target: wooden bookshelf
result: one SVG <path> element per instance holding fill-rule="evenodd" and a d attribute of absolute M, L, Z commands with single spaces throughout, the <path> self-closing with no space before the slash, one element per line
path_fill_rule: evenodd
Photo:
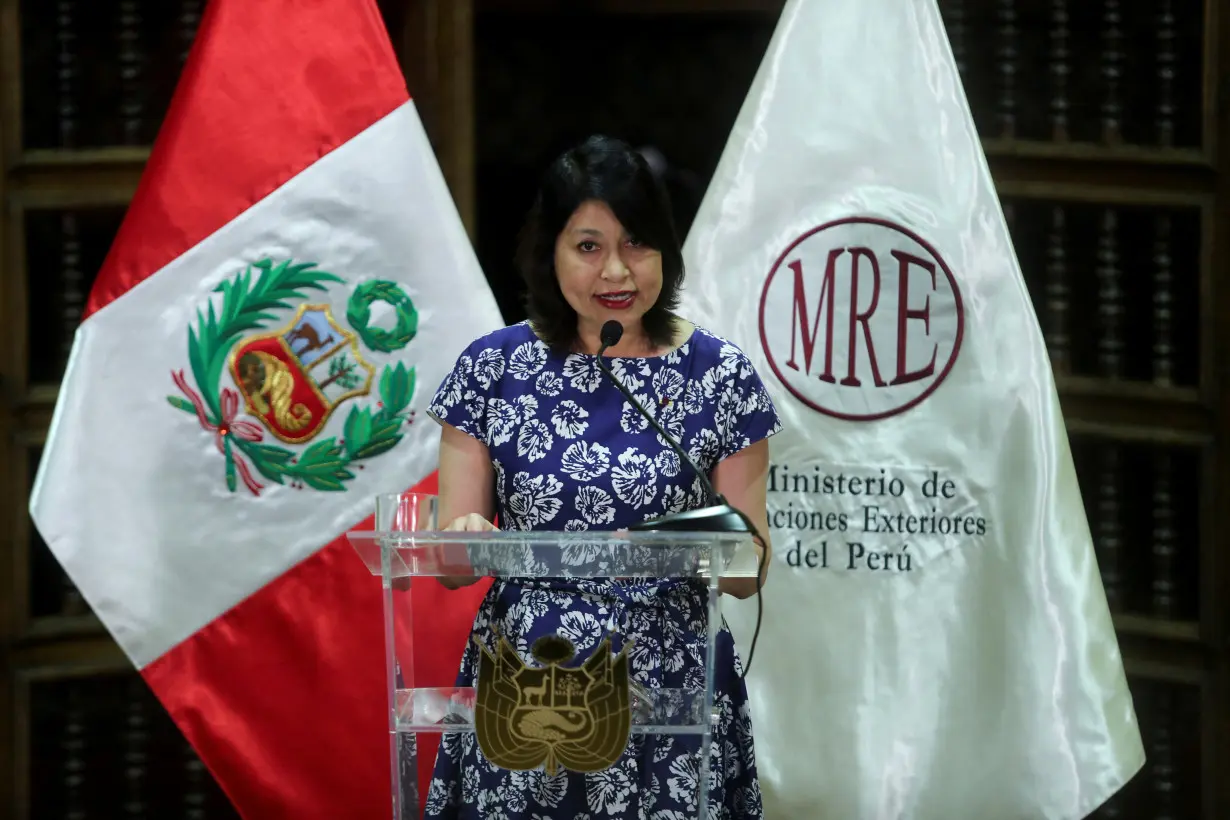
<path fill-rule="evenodd" d="M 946 24 L 1052 359 L 1088 513 L 1149 752 L 1149 765 L 1098 818 L 1230 818 L 1230 563 L 1224 534 L 1230 526 L 1230 274 L 1230 0 L 940 0 Z M 131 817 L 223 818 L 234 814 L 29 526 L 26 503 L 72 336 L 93 276 L 135 188 L 203 8 L 203 0 L 0 0 L 0 460 L 4 501 L 0 513 L 0 817 L 101 817 L 127 805 Z M 581 133 L 611 130 L 664 153 L 681 231 L 687 230 L 783 4 L 777 0 L 380 0 L 414 99 L 507 320 L 522 319 L 510 252 L 533 182 L 547 158 Z M 609 64 L 594 68 L 584 53 L 610 55 Z M 99 747 L 116 750 L 113 761 L 92 756 Z"/>

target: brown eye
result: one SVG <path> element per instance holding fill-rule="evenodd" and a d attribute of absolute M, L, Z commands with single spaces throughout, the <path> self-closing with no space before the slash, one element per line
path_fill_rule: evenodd
<path fill-rule="evenodd" d="M 596 243 L 589 241 L 583 241 L 577 245 L 578 249 L 583 252 L 591 252 L 598 249 Z"/>

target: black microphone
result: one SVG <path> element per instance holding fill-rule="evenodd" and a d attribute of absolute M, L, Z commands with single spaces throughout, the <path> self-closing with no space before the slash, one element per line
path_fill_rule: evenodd
<path fill-rule="evenodd" d="M 600 331 L 600 337 L 601 347 L 599 351 L 599 357 L 608 348 L 617 344 L 622 337 L 623 327 L 621 323 L 616 320 L 608 320 L 602 327 Z"/>
<path fill-rule="evenodd" d="M 676 531 L 750 533 L 764 544 L 764 539 L 748 516 L 730 505 L 714 487 L 706 474 L 686 451 L 637 400 L 603 362 L 603 355 L 608 348 L 618 343 L 622 336 L 624 326 L 616 320 L 607 320 L 600 330 L 601 346 L 597 354 L 597 365 L 637 412 L 644 417 L 662 438 L 681 458 L 699 479 L 706 496 L 706 506 L 669 514 L 628 526 L 629 531 Z M 744 670 L 744 678 L 750 669 L 758 636 L 762 611 L 760 588 L 766 554 L 762 552 L 758 567 L 756 581 L 758 612 L 757 622 Z"/>

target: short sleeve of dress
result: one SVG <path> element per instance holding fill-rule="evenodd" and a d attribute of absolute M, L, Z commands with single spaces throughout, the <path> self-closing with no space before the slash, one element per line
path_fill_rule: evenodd
<path fill-rule="evenodd" d="M 503 373 L 503 355 L 498 349 L 486 347 L 477 341 L 461 354 L 435 394 L 427 410 L 428 414 L 439 421 L 450 425 L 489 445 L 486 417 L 486 406 L 492 384 Z M 498 361 L 498 368 L 493 368 L 493 363 Z"/>
<path fill-rule="evenodd" d="M 726 458 L 761 440 L 780 432 L 782 426 L 774 404 L 762 380 L 750 361 L 741 350 L 731 357 L 727 348 L 726 364 L 736 370 L 735 377 L 726 382 L 725 389 L 718 399 L 716 420 L 720 437 L 719 460 Z"/>

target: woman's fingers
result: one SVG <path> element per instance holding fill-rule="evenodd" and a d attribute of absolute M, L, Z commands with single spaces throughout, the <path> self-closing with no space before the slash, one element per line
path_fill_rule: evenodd
<path fill-rule="evenodd" d="M 444 528 L 447 531 L 460 531 L 475 532 L 492 531 L 496 529 L 494 525 L 478 514 L 472 513 L 456 518 Z"/>

